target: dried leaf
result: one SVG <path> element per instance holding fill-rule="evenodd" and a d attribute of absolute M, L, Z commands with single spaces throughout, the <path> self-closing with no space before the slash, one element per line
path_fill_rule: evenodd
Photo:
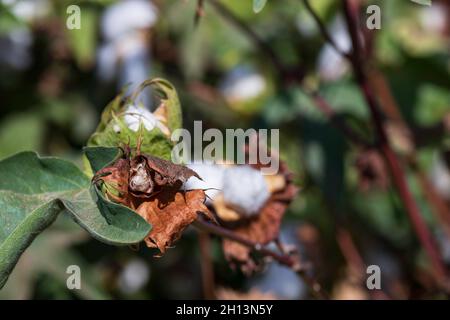
<path fill-rule="evenodd" d="M 152 224 L 153 228 L 145 241 L 148 247 L 153 248 L 158 248 L 162 254 L 177 240 L 179 239 L 184 229 L 197 219 L 200 214 L 211 220 L 215 220 L 205 205 L 205 194 L 203 190 L 193 190 L 185 192 L 170 190 L 166 190 L 141 203 L 136 212 L 142 216 L 147 221 Z"/>
<path fill-rule="evenodd" d="M 292 200 L 298 192 L 298 188 L 293 184 L 291 175 L 284 164 L 281 163 L 281 172 L 285 178 L 285 188 L 278 192 L 273 193 L 271 197 L 258 215 L 249 219 L 242 220 L 238 223 L 234 222 L 230 227 L 233 231 L 243 237 L 260 244 L 265 245 L 278 238 L 280 228 L 283 216 L 285 211 Z M 240 266 L 241 270 L 246 274 L 250 274 L 258 268 L 258 264 L 251 256 L 251 249 L 236 242 L 224 238 L 222 245 L 226 259 L 234 266 Z"/>
<path fill-rule="evenodd" d="M 171 185 L 175 184 L 178 181 L 184 183 L 190 178 L 194 176 L 201 180 L 200 176 L 196 172 L 185 166 L 176 164 L 154 156 L 147 155 L 143 156 L 146 158 L 148 167 L 152 170 L 156 171 L 161 177 L 167 180 L 165 183 Z"/>

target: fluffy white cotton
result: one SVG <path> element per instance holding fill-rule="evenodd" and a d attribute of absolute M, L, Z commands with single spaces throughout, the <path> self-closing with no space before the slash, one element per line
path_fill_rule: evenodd
<path fill-rule="evenodd" d="M 32 60 L 31 52 L 31 48 L 33 40 L 32 33 L 27 29 L 23 28 L 19 28 L 13 30 L 7 34 L 0 38 L 0 65 L 3 64 L 7 65 L 15 69 L 20 70 L 26 69 L 30 64 Z"/>
<path fill-rule="evenodd" d="M 441 196 L 445 197 L 446 199 L 450 199 L 450 173 L 443 160 L 439 157 L 435 157 L 433 165 L 430 174 L 430 178 L 435 187 Z"/>
<path fill-rule="evenodd" d="M 268 199 L 270 195 L 266 182 L 261 172 L 248 166 L 235 166 L 233 167 L 227 168 L 224 176 L 223 189 L 224 200 L 226 203 L 241 209 L 240 213 L 246 216 L 252 216 L 258 214 L 260 210 Z"/>
<path fill-rule="evenodd" d="M 26 21 L 31 21 L 42 18 L 49 14 L 51 10 L 50 2 L 47 0 L 23 0 L 19 1 L 7 0 L 0 1 L 5 5 L 10 6 L 11 9 L 14 15 Z"/>
<path fill-rule="evenodd" d="M 146 263 L 139 259 L 134 259 L 127 264 L 121 273 L 118 280 L 118 284 L 121 291 L 125 293 L 130 294 L 134 293 L 141 289 L 148 281 L 150 276 L 150 272 L 149 268 Z"/>
<path fill-rule="evenodd" d="M 142 107 L 138 107 L 133 105 L 129 105 L 124 116 L 124 120 L 127 127 L 133 131 L 138 132 L 141 121 L 146 130 L 150 131 L 157 127 L 164 132 L 166 129 L 151 112 L 146 109 Z"/>
<path fill-rule="evenodd" d="M 319 74 L 323 80 L 335 80 L 341 77 L 348 69 L 348 64 L 344 57 L 342 57 L 330 44 L 325 44 L 319 55 L 318 64 Z M 351 40 L 346 29 L 345 24 L 342 17 L 338 17 L 333 23 L 329 31 L 330 35 L 340 50 L 346 52 L 351 49 Z"/>
<path fill-rule="evenodd" d="M 254 98 L 258 96 L 263 93 L 267 85 L 265 80 L 263 76 L 258 73 L 247 67 L 237 67 L 229 73 L 222 82 L 220 86 L 220 90 L 227 99 L 231 101 L 243 101 Z"/>
<path fill-rule="evenodd" d="M 248 166 L 236 166 L 226 167 L 209 163 L 194 163 L 187 166 L 195 171 L 204 180 L 202 181 L 193 177 L 186 182 L 185 187 L 187 190 L 194 189 L 204 189 L 213 188 L 218 190 L 207 190 L 206 193 L 212 200 L 218 193 L 222 192 L 226 204 L 239 209 L 239 214 L 247 217 L 257 215 L 270 196 L 267 184 L 261 172 Z M 207 199 L 207 203 L 210 203 L 211 199 Z"/>
<path fill-rule="evenodd" d="M 431 33 L 439 33 L 444 32 L 446 27 L 447 21 L 446 9 L 444 5 L 439 3 L 433 3 L 433 5 L 429 7 L 424 7 L 421 13 L 420 18 L 421 23 L 424 28 Z"/>
<path fill-rule="evenodd" d="M 102 18 L 101 27 L 102 33 L 107 40 L 113 40 L 123 36 L 124 35 L 137 29 L 149 28 L 154 25 L 157 20 L 158 14 L 156 7 L 151 2 L 142 0 L 130 0 L 126 1 L 123 1 L 109 7 Z"/>
<path fill-rule="evenodd" d="M 223 186 L 224 174 L 226 169 L 222 166 L 209 163 L 194 163 L 187 166 L 196 172 L 203 180 L 203 182 L 195 177 L 191 177 L 186 183 L 185 186 L 186 190 L 197 189 L 203 189 L 208 196 L 207 203 L 209 204 L 212 199 L 222 190 Z M 210 188 L 214 189 L 205 190 Z"/>

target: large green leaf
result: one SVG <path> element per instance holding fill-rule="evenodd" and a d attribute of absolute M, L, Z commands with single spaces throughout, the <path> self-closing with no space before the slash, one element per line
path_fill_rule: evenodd
<path fill-rule="evenodd" d="M 121 154 L 121 150 L 116 147 L 84 147 L 83 150 L 93 170 L 96 172 L 108 165 L 118 158 Z"/>
<path fill-rule="evenodd" d="M 51 157 L 39 157 L 35 152 L 22 152 L 0 161 L 0 235 L 0 288 L 4 285 L 8 277 L 24 250 L 28 247 L 35 237 L 52 223 L 60 212 L 66 211 L 96 239 L 110 244 L 123 245 L 140 242 L 148 233 L 151 227 L 147 222 L 129 208 L 109 202 L 95 190 L 91 197 L 90 181 L 76 166 L 67 161 Z"/>

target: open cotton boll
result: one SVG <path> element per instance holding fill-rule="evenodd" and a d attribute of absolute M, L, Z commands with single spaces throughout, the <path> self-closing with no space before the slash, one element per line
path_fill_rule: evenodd
<path fill-rule="evenodd" d="M 160 122 L 155 116 L 155 115 L 146 109 L 142 107 L 138 107 L 134 105 L 129 105 L 125 113 L 124 118 L 125 123 L 130 130 L 137 132 L 139 128 L 141 121 L 146 130 L 150 131 L 157 127 L 163 132 L 167 132 L 167 127 Z"/>
<path fill-rule="evenodd" d="M 29 22 L 35 20 L 43 18 L 48 15 L 51 11 L 51 6 L 50 1 L 46 0 L 23 0 L 19 1 L 11 0 L 2 0 L 0 3 L 5 4 L 3 5 L 9 6 L 14 15 L 25 21 Z"/>
<path fill-rule="evenodd" d="M 441 196 L 447 199 L 450 199 L 450 173 L 443 159 L 437 156 L 433 160 L 433 165 L 431 169 L 430 178 L 433 184 Z"/>
<path fill-rule="evenodd" d="M 131 294 L 135 293 L 141 289 L 148 281 L 150 277 L 150 271 L 148 266 L 143 260 L 139 259 L 134 259 L 127 264 L 119 276 L 118 283 L 119 287 L 121 291 L 127 294 Z"/>
<path fill-rule="evenodd" d="M 228 74 L 222 82 L 220 86 L 220 90 L 227 99 L 231 101 L 243 101 L 251 99 L 257 97 L 264 92 L 267 86 L 266 82 L 263 76 L 258 73 L 247 67 L 240 66 L 234 69 L 230 72 Z"/>
<path fill-rule="evenodd" d="M 236 166 L 225 169 L 223 188 L 224 201 L 238 210 L 241 215 L 248 217 L 257 215 L 270 196 L 269 189 L 261 172 L 248 166 Z"/>
<path fill-rule="evenodd" d="M 102 32 L 105 38 L 110 41 L 118 38 L 132 31 L 139 29 L 149 28 L 155 24 L 157 20 L 158 14 L 156 7 L 151 2 L 142 0 L 130 0 L 128 1 L 124 1 L 108 7 L 102 18 L 101 27 Z"/>
<path fill-rule="evenodd" d="M 441 33 L 445 32 L 447 21 L 446 9 L 444 5 L 439 3 L 433 3 L 433 5 L 429 7 L 425 7 L 421 12 L 420 17 L 420 21 L 425 30 L 429 31 L 431 33 Z"/>
<path fill-rule="evenodd" d="M 318 64 L 319 74 L 321 78 L 329 81 L 339 79 L 348 69 L 348 64 L 339 52 L 337 52 L 333 46 L 326 44 L 321 51 L 319 55 Z M 339 16 L 333 23 L 329 31 L 331 36 L 339 49 L 347 53 L 351 47 L 351 40 L 346 29 L 345 23 L 342 17 Z"/>
<path fill-rule="evenodd" d="M 204 180 L 200 180 L 195 177 L 191 177 L 185 184 L 185 190 L 199 189 L 203 189 L 208 196 L 206 201 L 208 205 L 212 201 L 208 198 L 214 199 L 217 194 L 221 192 L 223 186 L 224 174 L 226 169 L 222 166 L 209 163 L 193 163 L 186 166 L 193 170 Z M 210 188 L 215 188 L 207 191 Z"/>

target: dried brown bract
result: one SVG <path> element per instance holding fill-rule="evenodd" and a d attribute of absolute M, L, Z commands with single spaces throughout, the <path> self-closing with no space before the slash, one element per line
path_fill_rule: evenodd
<path fill-rule="evenodd" d="M 228 227 L 242 237 L 262 245 L 266 245 L 278 238 L 282 220 L 285 211 L 298 192 L 298 188 L 293 183 L 291 174 L 284 163 L 280 163 L 280 172 L 276 179 L 268 179 L 268 181 L 278 181 L 280 177 L 285 180 L 282 189 L 277 189 L 273 190 L 272 195 L 261 210 L 260 214 L 253 217 L 232 222 Z M 250 248 L 228 239 L 224 239 L 222 243 L 223 248 L 226 259 L 234 266 L 239 266 L 245 274 L 251 274 L 259 268 L 258 263 L 253 259 Z"/>
<path fill-rule="evenodd" d="M 181 235 L 182 231 L 201 215 L 215 221 L 208 209 L 204 204 L 206 195 L 203 190 L 196 190 L 184 191 L 180 189 L 189 178 L 194 176 L 201 179 L 192 169 L 149 155 L 141 154 L 138 149 L 135 156 L 131 156 L 131 151 L 126 147 L 123 156 L 110 165 L 98 171 L 93 178 L 94 183 L 101 184 L 106 195 L 109 200 L 120 203 L 134 210 L 152 225 L 152 229 L 145 241 L 149 248 L 158 248 L 163 254 Z"/>
<path fill-rule="evenodd" d="M 162 192 L 146 201 L 142 202 L 136 211 L 152 225 L 152 229 L 145 241 L 148 247 L 159 249 L 162 254 L 177 240 L 179 239 L 184 229 L 197 219 L 200 214 L 214 222 L 214 218 L 204 204 L 205 200 L 205 194 L 203 190 L 180 191 L 170 190 L 172 191 Z"/>

